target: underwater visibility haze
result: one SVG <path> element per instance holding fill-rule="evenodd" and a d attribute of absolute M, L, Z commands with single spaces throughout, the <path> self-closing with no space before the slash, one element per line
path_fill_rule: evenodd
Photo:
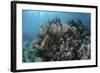
<path fill-rule="evenodd" d="M 23 43 L 22 52 L 22 60 L 24 63 L 33 62 L 40 62 L 55 61 L 59 61 L 76 60 L 86 60 L 91 59 L 91 29 L 90 31 L 91 25 L 91 14 L 89 13 L 70 12 L 64 12 L 56 11 L 58 12 L 50 11 L 41 11 L 27 10 L 23 10 L 22 13 L 22 40 L 23 38 L 22 45 Z"/>

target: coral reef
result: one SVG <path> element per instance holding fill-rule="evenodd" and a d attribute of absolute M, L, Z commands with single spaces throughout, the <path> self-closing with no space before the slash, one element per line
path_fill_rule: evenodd
<path fill-rule="evenodd" d="M 77 19 L 77 21 L 73 20 L 68 21 L 70 22 L 65 23 L 61 22 L 61 19 L 56 17 L 56 18 L 53 19 L 47 23 L 41 26 L 39 34 L 38 34 L 36 39 L 32 41 L 30 49 L 24 49 L 23 58 L 24 56 L 23 61 L 26 62 L 36 62 L 53 61 L 59 61 L 76 60 L 84 60 L 91 59 L 91 46 L 90 48 L 91 41 L 90 41 L 91 39 L 90 34 L 91 36 L 90 32 L 90 28 L 85 25 L 81 20 Z"/>

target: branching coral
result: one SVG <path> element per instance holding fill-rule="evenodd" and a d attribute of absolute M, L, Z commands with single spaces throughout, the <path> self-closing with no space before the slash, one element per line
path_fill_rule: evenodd
<path fill-rule="evenodd" d="M 66 23 L 62 23 L 60 19 L 61 18 L 56 18 L 54 19 L 47 24 L 42 27 L 41 28 L 40 33 L 38 35 L 37 40 L 38 38 L 37 42 L 35 41 L 34 45 L 33 43 L 33 48 L 36 48 L 37 50 L 37 55 L 42 58 L 43 58 L 43 61 L 58 61 L 73 60 L 89 59 L 91 58 L 91 54 L 90 53 L 91 51 L 90 47 L 91 49 L 90 45 L 91 41 L 90 43 L 90 29 L 84 25 L 81 21 L 81 20 L 76 21 L 76 22 L 73 20 L 69 21 L 66 25 Z M 33 41 L 34 43 L 34 40 Z"/>

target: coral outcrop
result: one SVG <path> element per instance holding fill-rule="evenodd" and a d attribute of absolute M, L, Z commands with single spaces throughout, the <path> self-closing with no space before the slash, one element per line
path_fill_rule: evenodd
<path fill-rule="evenodd" d="M 28 58 L 28 60 L 24 60 L 25 62 L 27 61 L 28 63 L 28 61 L 32 62 L 51 61 L 59 61 L 76 60 L 86 60 L 91 58 L 91 46 L 90 48 L 91 41 L 90 41 L 91 39 L 90 28 L 84 24 L 83 24 L 81 20 L 77 19 L 77 21 L 73 20 L 71 20 L 67 23 L 63 23 L 60 18 L 54 18 L 54 19 L 45 24 L 41 26 L 39 34 L 37 36 L 36 40 L 33 40 L 33 42 L 31 44 L 32 47 L 31 48 L 29 51 L 25 51 L 23 56 L 27 58 Z M 28 53 L 28 56 L 25 56 L 25 53 Z"/>

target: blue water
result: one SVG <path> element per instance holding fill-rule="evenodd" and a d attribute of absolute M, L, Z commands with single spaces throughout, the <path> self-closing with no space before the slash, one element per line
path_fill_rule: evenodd
<path fill-rule="evenodd" d="M 55 17 L 59 17 L 60 18 L 62 23 L 65 23 L 69 21 L 70 20 L 74 19 L 75 20 L 80 19 L 83 23 L 84 24 L 88 26 L 90 26 L 91 22 L 91 14 L 89 13 L 83 13 L 69 12 L 60 12 L 46 11 L 41 11 L 27 10 L 23 10 L 22 13 L 22 28 L 23 26 L 22 30 L 23 28 L 22 34 L 23 32 L 23 42 L 27 42 L 26 43 L 31 41 L 36 38 L 37 35 L 41 26 L 42 25 L 43 25 L 49 20 L 51 20 L 55 18 Z"/>

